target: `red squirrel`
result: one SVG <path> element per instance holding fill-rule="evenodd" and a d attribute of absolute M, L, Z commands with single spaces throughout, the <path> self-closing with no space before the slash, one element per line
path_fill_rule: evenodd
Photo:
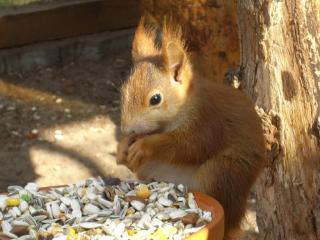
<path fill-rule="evenodd" d="M 162 27 L 160 44 L 156 42 L 157 34 L 155 29 L 147 26 L 143 17 L 137 28 L 132 45 L 133 69 L 128 79 L 124 84 L 121 90 L 121 129 L 125 136 L 118 145 L 117 162 L 123 164 L 136 173 L 138 178 L 144 180 L 155 180 L 187 184 L 189 188 L 207 193 L 217 199 L 223 206 L 225 213 L 225 221 L 226 237 L 230 236 L 238 229 L 245 212 L 247 199 L 250 189 L 264 164 L 265 154 L 265 145 L 261 123 L 253 104 L 245 94 L 233 88 L 216 83 L 203 77 L 192 68 L 190 57 L 182 37 L 181 29 L 167 23 Z"/>

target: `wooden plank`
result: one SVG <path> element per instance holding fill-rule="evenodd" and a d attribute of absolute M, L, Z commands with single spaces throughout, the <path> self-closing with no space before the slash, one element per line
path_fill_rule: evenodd
<path fill-rule="evenodd" d="M 63 6 L 50 9 L 12 15 L 8 15 L 0 17 L 0 48 L 5 48 L 19 46 L 37 42 L 59 39 L 78 36 L 85 34 L 96 33 L 109 30 L 125 29 L 136 25 L 140 15 L 137 2 L 132 0 L 123 0 L 111 1 L 93 1 L 71 5 Z"/>

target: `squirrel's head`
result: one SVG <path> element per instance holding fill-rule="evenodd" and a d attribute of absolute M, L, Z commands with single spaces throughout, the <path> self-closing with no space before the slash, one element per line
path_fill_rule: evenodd
<path fill-rule="evenodd" d="M 132 48 L 133 68 L 128 80 L 122 87 L 121 118 L 121 125 L 123 133 L 127 135 L 132 133 L 139 134 L 148 134 L 174 128 L 179 120 L 179 113 L 186 100 L 191 84 L 192 73 L 188 55 L 186 51 L 184 42 L 181 38 L 181 30 L 175 27 L 171 27 L 168 23 L 164 24 L 161 33 L 160 43 L 157 43 L 157 33 L 155 28 L 147 27 L 143 17 L 137 28 L 133 42 Z"/>

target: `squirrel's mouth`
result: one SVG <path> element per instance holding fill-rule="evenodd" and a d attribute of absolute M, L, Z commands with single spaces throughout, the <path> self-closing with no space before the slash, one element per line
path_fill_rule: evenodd
<path fill-rule="evenodd" d="M 159 134 L 163 132 L 163 130 L 161 129 L 157 129 L 155 130 L 147 131 L 140 133 L 139 133 L 135 135 L 140 136 L 143 137 L 141 136 L 146 136 L 150 135 Z"/>
<path fill-rule="evenodd" d="M 159 122 L 150 124 L 146 123 L 143 121 L 138 121 L 140 122 L 135 122 L 128 124 L 122 124 L 121 126 L 121 130 L 123 135 L 130 135 L 141 136 L 157 134 L 161 133 L 165 131 L 165 124 L 159 124 Z"/>
<path fill-rule="evenodd" d="M 158 131 L 151 131 L 147 133 L 133 134 L 132 134 L 130 138 L 129 145 L 130 146 L 139 139 L 145 137 L 145 136 L 149 136 L 151 135 L 161 133 Z"/>
<path fill-rule="evenodd" d="M 158 129 L 149 131 L 147 131 L 139 133 L 135 133 L 133 134 L 134 138 L 133 136 L 134 139 L 138 139 L 143 137 L 152 135 L 157 134 L 159 134 L 163 132 L 163 129 L 159 128 Z"/>

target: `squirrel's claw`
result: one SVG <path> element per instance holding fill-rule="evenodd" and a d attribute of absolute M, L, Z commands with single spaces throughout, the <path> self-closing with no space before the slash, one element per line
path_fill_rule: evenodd
<path fill-rule="evenodd" d="M 126 136 L 128 137 L 124 137 L 119 143 L 117 147 L 116 160 L 117 164 L 126 164 L 127 162 L 128 150 L 131 145 L 132 145 L 135 140 L 135 136 Z"/>
<path fill-rule="evenodd" d="M 135 171 L 150 157 L 151 153 L 150 149 L 148 147 L 144 138 L 141 138 L 132 144 L 129 148 L 127 160 L 127 165 L 131 170 Z"/>

